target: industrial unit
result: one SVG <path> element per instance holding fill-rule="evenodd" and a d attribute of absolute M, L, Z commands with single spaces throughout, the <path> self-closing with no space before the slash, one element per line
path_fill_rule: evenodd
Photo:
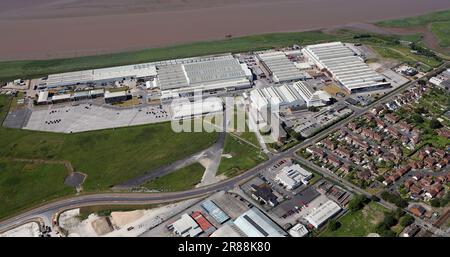
<path fill-rule="evenodd" d="M 220 224 L 222 224 L 229 220 L 230 218 L 227 214 L 218 207 L 215 203 L 210 200 L 207 200 L 201 204 L 202 208 L 204 208 L 207 213 L 212 217 Z"/>
<path fill-rule="evenodd" d="M 261 112 L 263 112 L 263 109 L 271 106 L 269 105 L 278 105 L 281 111 L 285 111 L 288 109 L 297 109 L 305 106 L 305 102 L 301 96 L 299 90 L 291 85 L 284 85 L 280 86 L 273 86 L 260 89 L 255 89 L 250 92 L 250 98 L 252 107 Z"/>
<path fill-rule="evenodd" d="M 203 231 L 201 227 L 197 223 L 194 218 L 193 218 L 189 215 L 185 213 L 184 213 L 179 220 L 176 221 L 167 227 L 171 230 L 177 235 L 184 237 L 195 237 L 202 233 Z"/>
<path fill-rule="evenodd" d="M 303 169 L 299 164 L 295 164 L 293 165 L 284 167 L 275 177 L 275 181 L 287 187 L 285 188 L 289 190 L 290 190 L 294 189 L 303 184 L 308 184 L 308 182 L 312 177 L 312 173 Z"/>
<path fill-rule="evenodd" d="M 82 84 L 97 84 L 115 81 L 117 80 L 147 78 L 154 77 L 157 75 L 156 70 L 156 66 L 151 63 L 145 63 L 143 64 L 139 64 L 97 69 L 88 70 L 54 74 L 48 76 L 45 82 L 47 88 L 49 89 L 59 87 L 72 86 Z"/>
<path fill-rule="evenodd" d="M 37 104 L 41 105 L 42 104 L 49 104 L 53 103 L 53 104 L 70 101 L 76 101 L 93 98 L 101 97 L 105 95 L 104 90 L 102 89 L 94 89 L 96 90 L 84 91 L 76 92 L 72 94 L 64 94 L 49 96 L 49 91 L 40 91 L 38 96 L 37 103 Z"/>
<path fill-rule="evenodd" d="M 274 82 L 279 83 L 291 81 L 301 80 L 305 80 L 311 78 L 308 74 L 302 71 L 292 62 L 288 58 L 284 52 L 278 51 L 271 51 L 267 52 L 257 54 L 258 61 L 260 65 L 272 78 Z"/>
<path fill-rule="evenodd" d="M 249 88 L 251 87 L 252 74 L 246 64 L 242 64 L 230 54 L 216 57 L 211 57 L 206 60 L 200 58 L 194 62 L 192 61 L 166 65 L 158 65 L 157 68 L 158 77 L 157 78 L 158 84 L 162 92 L 161 100 L 168 100 L 180 97 L 193 95 L 197 91 L 204 93 L 209 93 L 226 90 L 230 91 Z"/>
<path fill-rule="evenodd" d="M 344 44 L 340 42 L 334 42 L 330 43 L 327 43 L 308 46 L 302 49 L 303 54 L 320 69 L 328 71 L 349 93 L 355 93 L 386 88 L 390 86 L 390 83 L 386 81 L 386 78 L 372 70 L 359 56 Z"/>
<path fill-rule="evenodd" d="M 244 213 L 235 220 L 234 223 L 240 230 L 250 237 L 283 237 L 287 235 L 285 231 L 283 231 L 280 227 L 257 208 L 254 207 Z"/>
<path fill-rule="evenodd" d="M 316 228 L 318 228 L 322 225 L 329 219 L 333 217 L 342 209 L 338 204 L 331 200 L 328 200 L 328 201 L 318 207 L 305 217 L 306 220 L 312 225 Z"/>
<path fill-rule="evenodd" d="M 125 91 L 120 91 L 116 92 L 105 92 L 104 96 L 105 102 L 110 104 L 113 103 L 122 102 L 127 100 L 132 96 Z"/>
<path fill-rule="evenodd" d="M 173 116 L 171 117 L 175 120 L 190 118 L 212 113 L 221 113 L 223 110 L 223 102 L 218 98 L 208 98 L 204 100 L 199 100 L 192 102 L 185 100 L 179 100 L 171 104 Z"/>
<path fill-rule="evenodd" d="M 304 100 L 306 103 L 307 107 L 316 106 L 314 107 L 319 107 L 324 106 L 330 103 L 331 99 L 332 98 L 330 94 L 322 90 L 318 90 L 316 91 L 308 82 L 298 81 L 293 84 L 293 88 L 297 89 L 296 90 Z"/>

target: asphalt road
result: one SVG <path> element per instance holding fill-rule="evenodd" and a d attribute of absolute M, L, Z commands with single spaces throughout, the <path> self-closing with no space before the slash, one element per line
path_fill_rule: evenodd
<path fill-rule="evenodd" d="M 74 196 L 69 198 L 56 200 L 24 212 L 11 218 L 4 220 L 0 222 L 0 232 L 5 231 L 14 227 L 25 223 L 33 218 L 49 212 L 56 213 L 66 210 L 84 206 L 120 204 L 144 204 L 170 202 L 203 196 L 222 190 L 229 190 L 240 184 L 240 182 L 253 176 L 260 170 L 268 168 L 284 158 L 291 157 L 298 158 L 294 153 L 302 148 L 320 141 L 323 137 L 339 129 L 355 118 L 359 117 L 372 108 L 381 102 L 383 103 L 389 101 L 396 95 L 414 84 L 417 81 L 412 81 L 394 90 L 387 94 L 382 98 L 363 108 L 356 109 L 352 115 L 325 129 L 314 136 L 289 149 L 286 151 L 273 156 L 267 161 L 237 176 L 221 182 L 211 185 L 180 192 L 164 193 L 104 193 Z M 346 185 L 355 192 L 367 194 L 365 191 L 340 179 L 339 183 Z M 324 175 L 334 180 L 338 179 L 329 172 L 319 171 Z M 427 75 L 432 77 L 435 72 L 432 72 Z M 387 206 L 392 205 L 388 203 L 382 203 Z M 440 68 L 449 64 L 444 63 Z"/>

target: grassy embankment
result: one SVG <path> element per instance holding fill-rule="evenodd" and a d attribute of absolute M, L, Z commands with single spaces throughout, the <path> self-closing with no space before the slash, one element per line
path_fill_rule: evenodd
<path fill-rule="evenodd" d="M 163 192 L 180 191 L 187 190 L 192 188 L 199 183 L 200 183 L 205 169 L 200 163 L 195 163 L 191 165 L 164 176 L 148 182 L 142 186 L 150 189 L 157 190 Z"/>
<path fill-rule="evenodd" d="M 260 149 L 240 140 L 229 135 L 227 135 L 225 140 L 225 144 L 223 152 L 224 155 L 230 155 L 222 157 L 219 167 L 218 171 L 218 175 L 224 175 L 228 177 L 235 176 L 244 171 L 249 169 L 266 160 L 267 160 L 267 156 L 262 153 Z"/>
<path fill-rule="evenodd" d="M 450 47 L 450 10 L 444 10 L 446 11 L 441 11 L 427 14 L 419 16 L 410 17 L 402 19 L 382 21 L 377 23 L 377 25 L 388 27 L 411 28 L 415 28 L 420 27 L 429 29 L 435 36 L 438 40 L 441 47 Z"/>

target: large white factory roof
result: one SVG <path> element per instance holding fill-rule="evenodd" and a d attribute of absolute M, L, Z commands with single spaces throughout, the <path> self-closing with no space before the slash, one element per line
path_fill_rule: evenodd
<path fill-rule="evenodd" d="M 316 228 L 320 227 L 322 224 L 330 218 L 337 214 L 341 209 L 341 208 L 338 204 L 333 201 L 329 200 L 322 205 L 318 207 L 305 217 L 306 220 Z"/>
<path fill-rule="evenodd" d="M 268 87 L 260 89 L 255 89 L 250 92 L 250 97 L 253 106 L 260 110 L 266 107 L 271 104 L 277 104 L 281 107 L 287 106 L 287 107 L 296 105 L 300 106 L 306 104 L 296 88 L 291 85 L 283 85 L 281 86 L 276 86 Z"/>
<path fill-rule="evenodd" d="M 210 113 L 215 113 L 223 111 L 223 105 L 222 101 L 218 98 L 208 98 L 201 101 L 197 101 L 191 102 L 187 100 L 182 100 L 178 102 L 173 102 L 171 106 L 173 115 L 171 116 L 174 120 L 194 117 L 199 116 Z"/>
<path fill-rule="evenodd" d="M 259 60 L 263 62 L 268 70 L 270 71 L 275 82 L 280 82 L 298 80 L 309 78 L 309 75 L 298 69 L 294 63 L 290 61 L 284 52 L 276 51 L 267 52 L 258 54 Z"/>
<path fill-rule="evenodd" d="M 303 53 L 321 69 L 327 69 L 333 76 L 337 80 L 350 91 L 380 86 L 388 84 L 383 76 L 374 71 L 359 57 L 347 46 L 340 42 L 332 42 L 334 43 L 329 43 L 313 45 L 308 46 L 303 49 Z"/>
<path fill-rule="evenodd" d="M 113 67 L 97 69 L 87 70 L 72 72 L 62 73 L 49 75 L 46 82 L 47 87 L 52 88 L 52 87 L 74 85 L 78 83 L 84 83 L 100 81 L 106 81 L 110 80 L 123 78 L 128 77 L 133 77 L 140 78 L 145 77 L 156 76 L 156 67 L 151 63 L 142 63 L 144 64 L 139 64 Z"/>
<path fill-rule="evenodd" d="M 192 217 L 185 213 L 185 214 L 182 215 L 180 219 L 174 222 L 171 226 L 173 227 L 175 234 L 177 234 L 183 237 L 195 237 L 199 234 L 203 232 L 202 230 L 196 222 Z"/>
<path fill-rule="evenodd" d="M 309 179 L 311 179 L 312 175 L 312 173 L 302 168 L 298 163 L 294 165 L 284 167 L 276 176 L 274 180 L 278 181 L 284 185 L 290 190 L 295 188 L 302 184 L 307 184 Z"/>
<path fill-rule="evenodd" d="M 300 81 L 293 83 L 292 87 L 297 91 L 306 103 L 308 107 L 313 106 L 324 106 L 328 102 L 331 100 L 331 95 L 326 92 L 322 90 L 317 90 L 317 91 L 307 82 Z"/>
<path fill-rule="evenodd" d="M 281 237 L 286 236 L 286 233 L 275 223 L 271 220 L 257 208 L 254 207 L 244 213 L 235 220 L 234 223 L 240 230 L 250 237 Z"/>
<path fill-rule="evenodd" d="M 48 101 L 48 97 L 49 93 L 48 91 L 43 91 L 39 92 L 39 93 L 37 102 L 39 103 L 46 102 Z"/>
<path fill-rule="evenodd" d="M 214 60 L 197 63 L 187 64 L 183 64 L 188 78 L 191 85 L 194 84 L 200 84 L 209 82 L 227 80 L 239 78 L 245 78 L 245 73 L 243 69 L 238 60 L 234 58 L 224 59 Z"/>
<path fill-rule="evenodd" d="M 233 87 L 246 86 L 250 85 L 251 72 L 246 65 L 241 63 L 231 55 L 223 55 L 216 58 L 212 57 L 205 59 L 200 59 L 196 61 L 190 60 L 189 62 L 167 65 L 158 66 L 158 82 L 161 89 L 163 91 L 171 90 L 173 92 L 177 92 L 181 93 L 186 92 L 191 92 L 195 90 L 203 90 Z"/>

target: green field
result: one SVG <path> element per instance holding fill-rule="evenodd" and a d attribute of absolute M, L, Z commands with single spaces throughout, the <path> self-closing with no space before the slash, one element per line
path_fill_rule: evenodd
<path fill-rule="evenodd" d="M 450 21 L 445 21 L 447 22 L 440 22 L 432 23 L 431 26 L 431 30 L 436 37 L 438 38 L 439 44 L 440 46 L 445 47 L 450 47 Z"/>
<path fill-rule="evenodd" d="M 187 190 L 192 188 L 199 183 L 200 183 L 205 170 L 205 169 L 200 163 L 196 163 L 191 165 L 164 176 L 148 182 L 142 186 L 150 189 L 157 190 L 162 192 L 179 191 Z"/>
<path fill-rule="evenodd" d="M 377 25 L 389 27 L 405 27 L 403 28 L 412 27 L 416 27 L 425 26 L 429 24 L 430 23 L 436 22 L 449 21 L 450 19 L 450 10 L 444 10 L 446 11 L 441 11 L 419 16 L 404 18 L 405 19 L 390 20 L 378 22 Z"/>
<path fill-rule="evenodd" d="M 234 176 L 242 172 L 255 166 L 268 158 L 256 148 L 244 142 L 229 135 L 227 135 L 225 140 L 225 144 L 223 154 L 229 154 L 233 157 L 230 158 L 222 157 L 219 167 L 218 171 L 218 175 L 222 174 L 228 177 Z"/>
<path fill-rule="evenodd" d="M 384 207 L 375 202 L 371 202 L 362 209 L 355 212 L 349 212 L 340 218 L 339 221 L 341 223 L 341 227 L 333 232 L 327 228 L 321 233 L 320 232 L 319 237 L 365 237 L 370 233 L 374 233 L 376 227 L 379 222 L 383 220 L 384 214 L 388 210 Z"/>
<path fill-rule="evenodd" d="M 170 123 L 162 123 L 139 126 L 71 134 L 65 134 L 38 132 L 0 127 L 0 156 L 7 161 L 17 158 L 43 160 L 63 160 L 71 162 L 75 169 L 88 175 L 83 185 L 84 191 L 97 191 L 106 190 L 111 186 L 143 174 L 156 168 L 170 163 L 202 150 L 213 144 L 217 138 L 217 133 L 176 133 L 172 132 Z M 46 180 L 61 181 L 56 187 L 61 186 L 63 182 L 60 177 L 49 177 L 41 174 L 35 177 L 35 184 L 46 184 Z M 9 106 L 10 98 L 0 95 L 0 117 L 4 117 Z M 34 188 L 20 187 L 24 195 L 29 195 L 26 191 Z M 14 195 L 1 195 L 6 198 L 12 198 Z M 8 180 L 10 176 L 2 176 L 3 180 Z M 27 202 L 35 202 L 34 197 Z M 70 194 L 70 191 L 63 191 L 62 193 Z M 4 189 L 2 184 L 0 191 Z"/>
<path fill-rule="evenodd" d="M 417 28 L 419 27 L 426 28 L 432 32 L 437 39 L 440 46 L 445 48 L 450 46 L 450 10 L 444 10 L 446 11 L 441 11 L 427 14 L 425 15 L 405 18 L 403 19 L 382 21 L 377 23 L 377 25 L 387 27 L 412 28 Z"/>
<path fill-rule="evenodd" d="M 319 31 L 311 31 L 307 32 L 287 33 L 277 33 L 249 36 L 216 41 L 209 41 L 158 48 L 149 49 L 138 51 L 104 55 L 62 59 L 27 61 L 12 61 L 0 62 L 0 81 L 6 81 L 18 78 L 29 78 L 48 75 L 49 74 L 70 71 L 130 64 L 163 60 L 229 52 L 243 52 L 288 46 L 294 44 L 308 44 L 335 40 L 337 36 L 323 33 Z"/>
<path fill-rule="evenodd" d="M 36 164 L 12 161 L 2 159 L 0 162 L 0 170 L 1 174 L 0 179 L 0 218 L 6 216 L 29 206 L 29 205 L 42 203 L 46 200 L 51 199 L 70 194 L 75 192 L 75 189 L 64 185 L 64 180 L 68 173 L 63 164 Z"/>

